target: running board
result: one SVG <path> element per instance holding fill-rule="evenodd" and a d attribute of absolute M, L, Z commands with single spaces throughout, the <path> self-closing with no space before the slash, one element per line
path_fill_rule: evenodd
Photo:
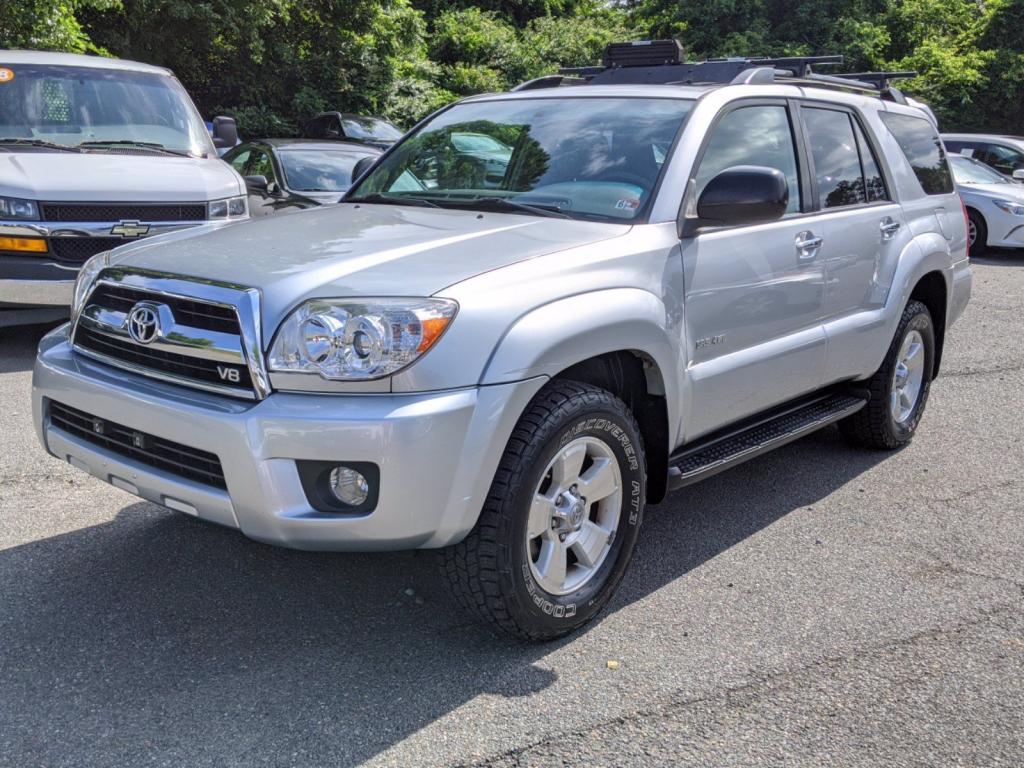
<path fill-rule="evenodd" d="M 768 417 L 723 435 L 699 441 L 692 446 L 685 446 L 669 458 L 669 488 L 674 490 L 699 481 L 809 434 L 856 412 L 866 405 L 867 399 L 846 393 L 833 393 L 800 403 Z"/>

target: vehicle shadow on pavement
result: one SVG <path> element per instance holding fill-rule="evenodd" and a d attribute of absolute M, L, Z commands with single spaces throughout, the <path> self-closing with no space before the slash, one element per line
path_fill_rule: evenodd
<path fill-rule="evenodd" d="M 497 639 L 462 615 L 448 598 L 431 553 L 329 554 L 288 551 L 251 542 L 237 533 L 142 502 L 125 507 L 113 521 L 0 552 L 0 735 L 11 764 L 68 764 L 127 765 L 152 760 L 166 765 L 359 764 L 483 694 L 523 697 L 552 685 L 558 677 L 542 665 L 545 656 L 567 642 L 530 646 Z M 605 617 L 617 613 L 797 509 L 811 505 L 885 458 L 886 454 L 849 450 L 833 428 L 679 493 L 647 513 L 634 563 Z M 582 632 L 603 631 L 598 623 Z"/>
<path fill-rule="evenodd" d="M 996 249 L 990 248 L 982 256 L 976 256 L 971 258 L 971 263 L 989 266 L 1006 267 L 1019 267 L 1024 266 L 1024 250 L 1002 249 Z"/>
<path fill-rule="evenodd" d="M 50 323 L 43 325 L 22 326 L 10 327 L 0 327 L 0 373 L 10 373 L 31 370 L 35 361 L 37 348 L 44 334 L 61 323 Z"/>

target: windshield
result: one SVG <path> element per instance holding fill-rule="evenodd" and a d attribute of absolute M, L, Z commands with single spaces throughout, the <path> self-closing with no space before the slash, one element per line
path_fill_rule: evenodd
<path fill-rule="evenodd" d="M 983 163 L 969 158 L 954 155 L 950 157 L 953 174 L 958 184 L 1007 184 L 1012 182 L 1004 176 L 990 168 Z"/>
<path fill-rule="evenodd" d="M 105 142 L 147 144 L 181 153 L 204 156 L 213 150 L 208 133 L 186 92 L 174 77 L 155 73 L 68 66 L 3 64 L 0 60 L 0 67 L 14 72 L 12 77 L 0 83 L 0 139 L 34 140 L 75 147 Z"/>
<path fill-rule="evenodd" d="M 402 137 L 401 131 L 386 121 L 376 118 L 356 116 L 343 116 L 342 123 L 346 137 L 365 140 L 396 141 Z"/>
<path fill-rule="evenodd" d="M 510 201 L 525 208 L 555 210 L 570 217 L 603 220 L 631 220 L 641 216 L 652 196 L 669 149 L 693 102 L 679 99 L 590 97 L 565 99 L 539 98 L 461 103 L 440 114 L 386 157 L 355 189 L 349 199 L 376 197 L 376 202 L 416 199 L 447 207 L 480 207 L 483 200 L 493 208 L 495 201 Z"/>
<path fill-rule="evenodd" d="M 347 152 L 308 150 L 285 150 L 278 153 L 278 157 L 283 168 L 286 179 L 286 185 L 289 189 L 300 192 L 313 192 L 344 191 L 352 184 L 352 171 L 361 158 L 372 156 L 372 153 Z"/>

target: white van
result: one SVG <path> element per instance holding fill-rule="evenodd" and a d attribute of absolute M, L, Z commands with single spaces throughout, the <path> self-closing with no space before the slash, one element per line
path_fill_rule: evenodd
<path fill-rule="evenodd" d="M 237 136 L 233 119 L 215 118 L 213 138 L 181 83 L 167 69 L 129 61 L 52 52 L 0 50 L 0 326 L 57 319 L 66 314 L 78 268 L 92 255 L 141 238 L 201 225 L 213 225 L 248 218 L 245 185 L 236 171 L 218 158 L 216 146 L 234 146 Z"/>

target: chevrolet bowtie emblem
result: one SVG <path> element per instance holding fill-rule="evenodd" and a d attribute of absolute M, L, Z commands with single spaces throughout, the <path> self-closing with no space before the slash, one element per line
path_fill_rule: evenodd
<path fill-rule="evenodd" d="M 150 225 L 146 224 L 142 224 L 138 221 L 120 221 L 117 225 L 113 226 L 109 232 L 113 235 L 119 235 L 126 238 L 133 237 L 139 237 L 147 234 L 150 229 Z"/>

